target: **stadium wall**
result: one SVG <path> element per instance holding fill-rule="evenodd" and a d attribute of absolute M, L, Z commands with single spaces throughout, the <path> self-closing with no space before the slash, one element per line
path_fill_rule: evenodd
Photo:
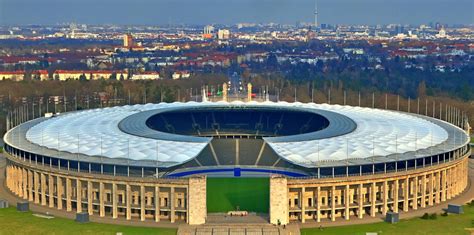
<path fill-rule="evenodd" d="M 302 223 L 327 221 L 348 220 L 356 218 L 362 219 L 366 216 L 374 217 L 384 215 L 388 212 L 406 212 L 432 206 L 450 200 L 463 192 L 468 185 L 468 159 L 471 153 L 467 153 L 450 162 L 412 170 L 378 175 L 315 179 L 288 179 L 281 177 L 272 177 L 270 181 L 271 189 L 270 222 L 274 224 L 279 223 L 284 224 L 294 221 L 298 221 Z M 280 204 L 282 199 L 286 199 L 285 204 Z"/>
<path fill-rule="evenodd" d="M 20 198 L 36 204 L 70 212 L 86 212 L 90 215 L 97 215 L 101 217 L 111 217 L 115 219 L 123 219 L 131 221 L 167 221 L 172 223 L 183 222 L 194 225 L 204 223 L 206 216 L 206 176 L 199 176 L 177 179 L 124 177 L 89 174 L 69 172 L 33 164 L 16 159 L 7 155 L 6 184 L 10 191 Z"/>

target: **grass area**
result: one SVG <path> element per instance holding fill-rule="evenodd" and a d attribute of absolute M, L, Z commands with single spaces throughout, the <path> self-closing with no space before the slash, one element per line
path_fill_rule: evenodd
<path fill-rule="evenodd" d="M 3 153 L 3 148 L 4 147 L 0 146 L 0 153 Z"/>
<path fill-rule="evenodd" d="M 90 223 L 81 224 L 69 219 L 59 218 L 48 219 L 36 217 L 32 215 L 32 212 L 17 212 L 15 208 L 11 207 L 4 209 L 0 209 L 0 234 L 58 234 L 56 235 L 64 234 L 68 235 L 75 234 L 92 234 L 96 235 L 107 234 L 116 234 L 117 232 L 121 232 L 125 235 L 132 234 L 149 234 L 172 235 L 176 234 L 176 229 L 160 228 L 149 228 L 126 226 L 112 225 L 108 224 Z"/>
<path fill-rule="evenodd" d="M 242 210 L 246 210 L 252 212 L 257 212 L 268 213 L 269 201 L 269 178 L 207 178 L 207 206 L 208 212 L 226 212 L 232 210 L 236 210 L 237 206 Z"/>
<path fill-rule="evenodd" d="M 471 137 L 471 141 L 469 142 L 474 143 L 474 137 Z"/>
<path fill-rule="evenodd" d="M 438 234 L 442 235 L 461 234 L 470 234 L 465 228 L 474 228 L 474 204 L 470 205 L 464 206 L 464 214 L 459 215 L 451 214 L 447 216 L 442 216 L 438 214 L 435 220 L 416 218 L 406 220 L 402 220 L 398 223 L 394 224 L 384 223 L 384 222 L 372 224 L 344 226 L 340 227 L 333 227 L 323 228 L 321 231 L 319 228 L 305 229 L 300 230 L 302 235 L 315 235 L 320 234 L 324 235 L 333 234 L 364 235 L 368 232 L 376 232 L 379 234 L 387 235 L 394 234 L 408 234 L 413 235 L 422 234 L 431 235 Z"/>

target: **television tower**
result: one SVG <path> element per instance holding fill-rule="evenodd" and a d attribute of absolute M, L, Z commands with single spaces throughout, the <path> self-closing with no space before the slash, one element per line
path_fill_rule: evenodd
<path fill-rule="evenodd" d="M 314 17 L 314 24 L 315 30 L 317 29 L 318 25 L 318 11 L 317 4 L 317 0 L 315 0 L 315 4 Z"/>

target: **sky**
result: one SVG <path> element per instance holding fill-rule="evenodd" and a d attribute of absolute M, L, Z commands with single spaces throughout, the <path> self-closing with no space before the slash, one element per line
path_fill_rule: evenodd
<path fill-rule="evenodd" d="M 304 22 L 313 22 L 315 0 L 0 0 L 0 25 L 53 24 L 71 22 L 90 24 L 114 24 L 127 25 L 138 24 L 143 25 L 184 24 L 232 24 L 245 22 L 258 23 L 280 23 L 293 24 L 299 21 Z M 319 22 L 331 24 L 387 24 L 391 23 L 410 24 L 420 24 L 432 22 L 439 22 L 447 24 L 474 24 L 474 0 L 318 0 Z"/>

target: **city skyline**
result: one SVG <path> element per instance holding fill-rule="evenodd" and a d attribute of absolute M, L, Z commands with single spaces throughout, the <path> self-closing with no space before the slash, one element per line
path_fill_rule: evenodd
<path fill-rule="evenodd" d="M 192 0 L 160 1 L 140 0 L 136 1 L 116 0 L 103 0 L 99 1 L 85 0 L 81 1 L 75 0 L 60 1 L 54 0 L 37 1 L 31 0 L 0 0 L 0 25 L 40 24 L 53 24 L 69 22 L 74 22 L 87 24 L 152 25 L 175 24 L 232 24 L 245 22 L 258 23 L 270 23 L 293 24 L 297 22 L 313 22 L 314 14 L 314 0 L 298 0 L 294 1 L 286 0 L 228 0 L 224 1 L 208 0 Z M 348 0 L 338 0 L 334 1 L 318 0 L 318 20 L 320 24 L 388 24 L 392 23 L 401 24 L 421 24 L 431 22 L 440 22 L 446 24 L 472 24 L 474 20 L 474 4 L 468 0 L 420 0 L 412 1 L 404 0 L 400 1 L 384 0 L 361 0 L 356 2 Z"/>

